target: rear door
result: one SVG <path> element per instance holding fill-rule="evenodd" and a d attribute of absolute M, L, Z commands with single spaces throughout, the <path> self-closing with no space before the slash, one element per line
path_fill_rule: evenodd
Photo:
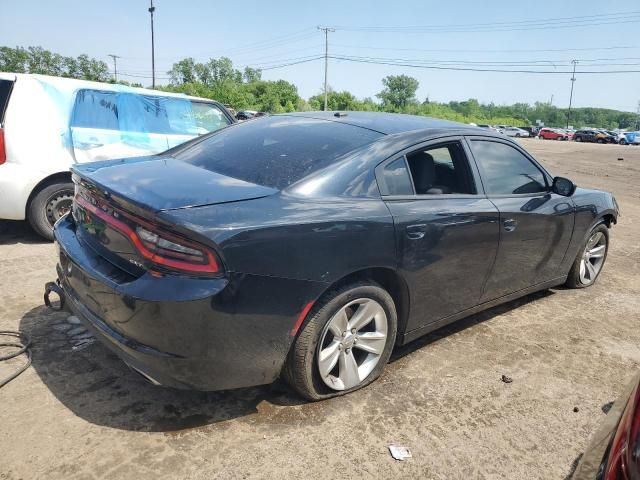
<path fill-rule="evenodd" d="M 574 204 L 570 198 L 557 195 L 550 191 L 551 178 L 527 153 L 514 143 L 496 138 L 470 137 L 468 141 L 479 170 L 487 197 L 500 211 L 500 241 L 496 261 L 481 298 L 482 302 L 494 299 L 555 278 L 563 274 L 557 269 L 564 257 L 572 235 L 574 219 Z"/>
<path fill-rule="evenodd" d="M 497 250 L 499 232 L 498 227 L 499 215 L 495 206 L 483 195 L 476 170 L 468 160 L 468 152 L 462 137 L 453 137 L 423 144 L 377 166 L 376 173 L 383 198 L 394 218 L 399 268 L 406 279 L 410 289 L 411 309 L 407 327 L 409 331 L 460 312 L 477 304 Z"/>

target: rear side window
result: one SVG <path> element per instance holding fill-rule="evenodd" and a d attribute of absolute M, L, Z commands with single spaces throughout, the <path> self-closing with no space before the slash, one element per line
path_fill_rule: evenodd
<path fill-rule="evenodd" d="M 347 124 L 315 119 L 282 115 L 262 118 L 254 121 L 242 123 L 214 134 L 200 141 L 196 141 L 173 151 L 174 157 L 178 159 L 214 172 L 249 182 L 282 190 L 312 173 L 333 164 L 342 156 L 381 137 L 380 133 Z"/>
<path fill-rule="evenodd" d="M 418 150 L 406 155 L 415 188 L 416 194 L 421 195 L 446 194 L 476 194 L 475 187 L 464 150 L 458 140 Z"/>
<path fill-rule="evenodd" d="M 75 127 L 118 130 L 119 128 L 119 112 L 117 102 L 117 94 L 113 92 L 108 92 L 92 90 L 80 90 L 77 94 L 71 125 Z"/>
<path fill-rule="evenodd" d="M 0 126 L 2 126 L 4 122 L 4 115 L 6 111 L 14 82 L 9 80 L 0 80 Z"/>
<path fill-rule="evenodd" d="M 383 176 L 387 195 L 413 195 L 413 189 L 410 177 L 404 157 L 400 157 L 386 165 L 383 170 Z"/>
<path fill-rule="evenodd" d="M 517 149 L 509 145 L 499 142 L 475 140 L 471 142 L 473 154 L 481 170 L 483 183 L 487 193 L 491 195 L 529 194 L 547 191 L 546 181 L 542 171 Z"/>
<path fill-rule="evenodd" d="M 85 89 L 78 91 L 71 123 L 73 127 L 116 130 L 139 133 L 193 135 L 203 134 L 222 128 L 230 123 L 222 111 L 213 105 L 202 102 L 194 102 L 186 98 L 165 97 L 124 92 L 111 92 Z"/>

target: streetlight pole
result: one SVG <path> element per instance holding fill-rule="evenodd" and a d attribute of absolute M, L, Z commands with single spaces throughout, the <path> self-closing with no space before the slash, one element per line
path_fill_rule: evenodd
<path fill-rule="evenodd" d="M 150 0 L 150 8 L 147 10 L 150 12 L 151 26 L 151 39 L 152 61 L 152 88 L 155 88 L 155 60 L 154 37 L 154 14 L 155 8 L 153 4 L 153 0 Z"/>
<path fill-rule="evenodd" d="M 324 84 L 324 111 L 327 111 L 328 95 L 327 85 L 328 77 L 328 32 L 335 32 L 335 29 L 327 27 L 323 27 L 317 26 L 318 30 L 323 31 L 325 35 L 325 61 Z"/>
<path fill-rule="evenodd" d="M 578 62 L 576 59 L 572 60 L 573 67 L 573 71 L 571 81 L 571 87 L 570 98 L 569 107 L 567 115 L 567 130 L 569 127 L 570 119 L 572 104 L 572 100 L 574 85 L 575 79 L 576 81 L 575 74 L 576 66 Z"/>
<path fill-rule="evenodd" d="M 117 84 L 117 59 L 122 57 L 112 54 L 107 55 L 111 57 L 112 57 L 114 64 L 114 80 Z"/>

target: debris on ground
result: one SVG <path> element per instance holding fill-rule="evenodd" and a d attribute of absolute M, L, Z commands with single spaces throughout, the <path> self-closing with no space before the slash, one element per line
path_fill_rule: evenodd
<path fill-rule="evenodd" d="M 579 412 L 579 408 L 577 406 L 573 408 L 573 412 L 575 413 Z"/>
<path fill-rule="evenodd" d="M 78 325 L 81 323 L 80 319 L 74 315 L 69 315 L 71 316 L 67 317 L 67 322 L 71 324 Z"/>
<path fill-rule="evenodd" d="M 390 453 L 395 460 L 404 461 L 413 457 L 408 447 L 393 445 L 393 444 L 388 446 Z"/>
<path fill-rule="evenodd" d="M 601 410 L 606 414 L 609 412 L 614 404 L 614 402 L 612 401 L 607 403 L 606 402 L 603 406 L 602 404 Z"/>
<path fill-rule="evenodd" d="M 512 383 L 513 381 L 513 379 L 512 378 L 508 376 L 503 374 L 501 378 L 502 382 L 507 383 Z"/>

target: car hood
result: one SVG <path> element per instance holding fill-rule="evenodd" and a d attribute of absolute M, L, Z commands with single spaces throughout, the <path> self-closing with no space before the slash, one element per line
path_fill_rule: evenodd
<path fill-rule="evenodd" d="M 255 199 L 278 193 L 276 189 L 254 184 L 220 174 L 183 162 L 172 157 L 159 155 L 118 160 L 113 160 L 76 165 L 71 168 L 72 172 L 107 192 L 123 198 L 143 208 L 154 211 L 163 211 Z"/>

